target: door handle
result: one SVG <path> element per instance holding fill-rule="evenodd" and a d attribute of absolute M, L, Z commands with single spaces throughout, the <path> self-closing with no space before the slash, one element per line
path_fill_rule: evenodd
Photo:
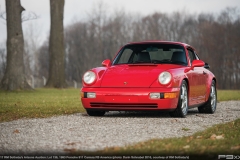
<path fill-rule="evenodd" d="M 204 75 L 207 74 L 204 70 L 203 73 Z"/>

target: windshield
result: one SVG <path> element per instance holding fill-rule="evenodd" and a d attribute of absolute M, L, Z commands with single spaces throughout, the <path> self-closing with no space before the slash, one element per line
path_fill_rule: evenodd
<path fill-rule="evenodd" d="M 187 65 L 187 61 L 185 52 L 184 47 L 180 45 L 170 44 L 158 44 L 155 43 L 151 44 L 133 44 L 125 46 L 119 53 L 113 62 L 113 65 L 124 64 L 132 64 L 147 63 L 162 64 L 166 63 L 170 64 L 174 64 Z"/>

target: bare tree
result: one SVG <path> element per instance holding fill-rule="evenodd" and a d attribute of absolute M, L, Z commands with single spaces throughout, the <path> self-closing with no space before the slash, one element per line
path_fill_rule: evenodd
<path fill-rule="evenodd" d="M 36 69 L 37 74 L 38 74 L 37 76 L 41 78 L 44 77 L 48 77 L 49 75 L 48 70 L 49 72 L 49 53 L 48 55 L 49 49 L 49 42 L 47 41 L 45 42 L 44 42 L 42 46 L 39 49 L 36 55 L 36 58 L 37 60 L 35 64 L 35 65 L 39 66 Z"/>
<path fill-rule="evenodd" d="M 24 39 L 24 56 L 25 72 L 27 79 L 31 79 L 31 76 L 37 77 L 38 76 L 38 72 L 37 71 L 39 66 L 38 65 L 38 58 L 37 58 L 41 42 L 41 27 L 37 27 L 40 25 L 34 21 L 30 21 L 32 22 L 27 22 L 28 24 L 27 28 L 24 31 L 23 29 Z M 42 80 L 42 77 L 41 78 Z"/>
<path fill-rule="evenodd" d="M 21 12 L 25 10 L 21 5 L 20 1 L 12 0 L 5 0 L 6 6 L 7 28 L 7 64 L 4 76 L 1 82 L 0 88 L 4 90 L 16 90 L 31 89 L 30 85 L 27 82 L 25 77 L 24 68 L 24 59 L 23 61 L 24 45 L 23 34 L 21 22 Z"/>
<path fill-rule="evenodd" d="M 2 79 L 3 78 L 6 66 L 6 52 L 5 54 L 6 50 L 4 46 L 3 48 L 3 45 L 0 44 L 0 79 Z"/>
<path fill-rule="evenodd" d="M 64 3 L 66 1 L 62 0 L 50 0 L 51 23 L 50 35 L 49 48 L 50 61 L 49 68 L 49 75 L 48 80 L 46 86 L 49 87 L 59 88 L 63 88 L 67 87 L 67 85 L 65 81 L 65 65 L 64 60 L 65 56 L 64 49 L 64 44 L 63 23 Z"/>
<path fill-rule="evenodd" d="M 101 3 L 93 9 L 86 21 L 76 21 L 72 24 L 66 27 L 65 34 L 65 49 L 66 55 L 65 59 L 66 63 L 66 80 L 81 82 L 82 76 L 86 70 L 95 67 L 100 66 L 103 59 L 112 59 L 115 55 L 117 50 L 124 44 L 131 41 L 154 40 L 168 40 L 181 41 L 193 45 L 196 49 L 201 59 L 210 64 L 211 68 L 210 69 L 217 77 L 218 88 L 223 89 L 240 89 L 240 48 L 239 44 L 240 40 L 240 12 L 234 8 L 227 8 L 219 14 L 210 14 L 203 13 L 196 15 L 181 11 L 170 14 L 162 13 L 159 12 L 149 15 L 143 17 L 138 15 L 128 14 L 121 10 L 110 15 L 108 9 L 107 11 Z M 46 42 L 41 48 L 38 58 L 41 62 L 40 67 L 42 76 L 47 76 L 47 67 L 46 63 L 48 60 L 47 52 L 48 48 L 48 44 Z"/>

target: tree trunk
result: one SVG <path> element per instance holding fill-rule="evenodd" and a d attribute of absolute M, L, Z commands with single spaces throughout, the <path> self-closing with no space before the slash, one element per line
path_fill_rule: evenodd
<path fill-rule="evenodd" d="M 24 44 L 22 27 L 21 22 L 21 12 L 25 10 L 21 5 L 20 0 L 7 0 L 5 1 L 6 5 L 7 25 L 7 64 L 4 76 L 1 82 L 0 88 L 4 90 L 18 90 L 31 89 L 30 85 L 27 82 L 25 77 L 24 68 L 24 61 L 23 57 L 24 49 Z"/>
<path fill-rule="evenodd" d="M 51 23 L 50 35 L 49 48 L 49 55 L 50 59 L 49 64 L 49 77 L 46 86 L 49 87 L 59 88 L 63 88 L 67 87 L 67 85 L 65 81 L 65 65 L 64 61 L 65 57 L 64 48 L 64 44 L 63 23 L 64 4 L 64 0 L 50 0 Z"/>

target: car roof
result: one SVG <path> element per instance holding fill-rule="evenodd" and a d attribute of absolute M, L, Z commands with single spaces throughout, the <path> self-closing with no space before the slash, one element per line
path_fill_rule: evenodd
<path fill-rule="evenodd" d="M 132 42 L 127 43 L 126 45 L 133 44 L 143 44 L 154 43 L 169 44 L 174 44 L 181 45 L 185 47 L 189 47 L 194 48 L 188 44 L 181 42 L 172 41 L 168 41 L 154 40 L 149 40 L 151 41 L 146 41 Z"/>

